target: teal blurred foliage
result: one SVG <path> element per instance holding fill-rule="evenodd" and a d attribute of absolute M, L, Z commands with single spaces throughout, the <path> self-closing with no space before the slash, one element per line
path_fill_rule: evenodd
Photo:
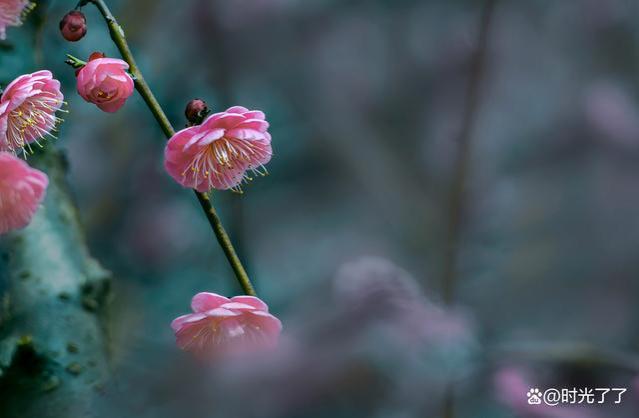
<path fill-rule="evenodd" d="M 287 324 L 310 325 L 333 315 L 332 280 L 342 264 L 368 254 L 386 258 L 410 272 L 431 302 L 438 304 L 452 165 L 483 2 L 464 0 L 341 1 L 319 0 L 122 0 L 108 2 L 124 28 L 144 75 L 176 128 L 184 126 L 183 106 L 194 97 L 205 99 L 214 111 L 238 104 L 267 112 L 275 155 L 268 167 L 270 174 L 245 187 L 245 194 L 215 193 L 213 198 L 258 287 L 258 293 Z M 458 304 L 473 324 L 469 345 L 442 361 L 439 351 L 423 356 L 438 365 L 461 358 L 462 374 L 457 372 L 459 417 L 511 417 L 515 415 L 492 386 L 493 375 L 502 367 L 516 365 L 536 371 L 532 385 L 631 385 L 632 373 L 624 369 L 586 366 L 569 361 L 516 359 L 490 351 L 500 346 L 535 347 L 537 343 L 585 344 L 636 354 L 639 347 L 637 320 L 639 217 L 639 116 L 637 6 L 626 0 L 543 1 L 498 3 L 489 40 L 477 125 L 471 136 L 472 152 L 458 271 Z M 141 385 L 150 370 L 177 357 L 168 323 L 186 310 L 191 296 L 201 290 L 233 295 L 240 291 L 191 194 L 175 185 L 162 169 L 163 135 L 137 94 L 116 115 L 104 114 L 75 94 L 73 71 L 63 63 L 66 52 L 83 59 L 95 50 L 118 56 L 98 13 L 87 6 L 88 34 L 80 43 L 66 43 L 58 33 L 57 23 L 75 1 L 55 0 L 41 3 L 22 28 L 11 28 L 0 48 L 0 81 L 4 83 L 21 73 L 49 67 L 62 82 L 69 112 L 54 145 L 68 151 L 71 181 L 93 254 L 118 277 L 115 315 L 116 363 L 126 378 Z M 421 380 L 431 369 L 403 365 L 404 376 L 385 372 L 393 362 L 386 357 L 376 374 L 352 359 L 358 356 L 339 346 L 318 348 L 325 363 L 336 357 L 353 374 L 340 377 L 337 392 L 322 392 L 326 398 L 277 410 L 284 416 L 335 416 L 429 416 L 437 413 L 442 381 Z M 159 415 L 158 394 L 141 390 L 135 407 Z M 637 402 L 632 393 L 614 416 L 636 416 Z M 377 327 L 362 351 L 378 359 Z M 423 386 L 423 393 L 414 394 L 399 382 Z M 176 381 L 187 378 L 169 367 Z M 434 401 L 420 404 L 419 395 Z"/>

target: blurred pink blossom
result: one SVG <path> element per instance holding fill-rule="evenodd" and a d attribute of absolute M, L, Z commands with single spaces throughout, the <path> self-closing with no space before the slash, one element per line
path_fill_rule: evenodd
<path fill-rule="evenodd" d="M 609 82 L 598 82 L 589 88 L 584 104 L 587 121 L 604 140 L 610 140 L 626 146 L 637 146 L 639 137 L 639 109 L 628 92 L 619 85 Z"/>
<path fill-rule="evenodd" d="M 0 152 L 0 235 L 13 230 L 20 229 L 28 225 L 36 212 L 45 195 L 45 191 L 48 185 L 48 176 L 40 171 L 32 168 L 24 161 L 8 152 Z"/>
<path fill-rule="evenodd" d="M 127 72 L 129 66 L 124 60 L 111 58 L 100 57 L 91 59 L 90 58 L 88 63 L 77 72 L 77 91 L 81 95 L 85 101 L 96 104 L 100 109 L 106 112 L 112 113 L 118 110 L 124 105 L 126 100 L 133 94 L 134 84 L 132 77 Z"/>
<path fill-rule="evenodd" d="M 225 112 L 216 113 L 210 116 L 200 125 L 187 128 L 174 135 L 169 141 L 165 149 L 165 169 L 182 186 L 196 189 L 201 192 L 206 192 L 212 189 L 231 189 L 239 191 L 241 182 L 251 180 L 247 172 L 252 171 L 261 176 L 267 172 L 263 166 L 270 161 L 272 154 L 271 137 L 267 130 L 269 126 L 262 111 L 250 110 L 240 106 L 228 108 Z"/>
<path fill-rule="evenodd" d="M 60 109 L 63 103 L 63 96 L 60 90 L 60 81 L 53 79 L 51 71 L 44 70 L 33 73 L 20 76 L 9 84 L 0 98 L 0 151 L 10 151 L 15 153 L 29 144 L 47 136 L 53 136 L 51 132 L 60 120 L 55 113 Z"/>
<path fill-rule="evenodd" d="M 0 40 L 6 39 L 6 29 L 10 26 L 20 26 L 22 23 L 22 19 L 24 15 L 33 5 L 29 0 L 0 0 Z"/>
<path fill-rule="evenodd" d="M 240 353 L 274 347 L 277 343 L 282 327 L 280 320 L 268 312 L 268 306 L 257 297 L 249 296 L 235 296 L 230 299 L 214 293 L 203 292 L 195 295 L 192 300 L 191 307 L 194 313 L 181 316 L 175 319 L 171 324 L 176 336 L 177 345 L 183 350 L 193 352 L 201 358 L 213 358 L 219 355 Z"/>

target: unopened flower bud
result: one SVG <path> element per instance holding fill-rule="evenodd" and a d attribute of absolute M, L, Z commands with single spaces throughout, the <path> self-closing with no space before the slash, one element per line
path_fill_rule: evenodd
<path fill-rule="evenodd" d="M 192 124 L 198 124 L 202 122 L 209 112 L 208 106 L 203 100 L 199 99 L 192 99 L 187 105 L 185 111 L 185 115 L 188 121 Z"/>
<path fill-rule="evenodd" d="M 89 62 L 100 58 L 104 58 L 107 56 L 102 52 L 96 52 L 98 51 L 91 53 L 88 59 Z"/>
<path fill-rule="evenodd" d="M 73 10 L 65 15 L 60 22 L 59 27 L 63 37 L 67 40 L 73 42 L 78 41 L 84 37 L 87 31 L 86 19 L 83 13 L 77 10 Z"/>

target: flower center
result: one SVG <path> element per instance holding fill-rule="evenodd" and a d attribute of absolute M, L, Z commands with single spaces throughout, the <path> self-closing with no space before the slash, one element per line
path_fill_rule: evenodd
<path fill-rule="evenodd" d="M 112 98 L 115 94 L 113 93 L 109 93 L 105 92 L 102 90 L 98 90 L 97 94 L 98 98 L 108 100 Z"/>
<path fill-rule="evenodd" d="M 195 174 L 195 183 L 198 184 L 198 176 L 202 175 L 207 179 L 210 186 L 212 178 L 217 179 L 220 183 L 230 186 L 237 182 L 233 181 L 237 174 L 236 170 L 243 170 L 241 181 L 236 185 L 229 188 L 236 193 L 242 193 L 241 184 L 246 183 L 254 179 L 245 171 L 250 169 L 253 173 L 265 177 L 268 173 L 265 167 L 260 164 L 253 164 L 257 156 L 262 154 L 261 148 L 251 141 L 242 141 L 232 138 L 222 137 L 203 149 L 193 160 L 189 166 L 181 175 L 185 176 L 189 170 Z"/>
<path fill-rule="evenodd" d="M 8 116 L 7 131 L 6 135 L 9 149 L 13 152 L 27 147 L 31 153 L 30 142 L 36 142 L 41 148 L 42 146 L 37 140 L 48 137 L 57 138 L 50 132 L 55 130 L 56 124 L 63 121 L 54 114 L 59 108 L 62 103 L 58 98 L 44 95 L 34 99 L 27 99 L 18 107 L 10 112 Z"/>

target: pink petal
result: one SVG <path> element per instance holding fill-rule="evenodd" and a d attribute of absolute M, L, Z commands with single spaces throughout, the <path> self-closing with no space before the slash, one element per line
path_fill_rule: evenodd
<path fill-rule="evenodd" d="M 266 132 L 269 127 L 269 123 L 267 121 L 260 119 L 248 119 L 248 118 L 236 126 L 236 128 L 248 129 L 252 129 L 261 132 L 261 133 Z"/>
<path fill-rule="evenodd" d="M 252 296 L 247 296 L 241 295 L 243 296 L 237 296 L 230 298 L 231 301 L 253 306 L 255 309 L 268 312 L 268 308 L 267 304 L 260 299 L 256 297 Z"/>
<path fill-rule="evenodd" d="M 108 113 L 114 113 L 118 111 L 125 103 L 126 99 L 120 99 L 115 101 L 100 103 L 95 103 L 100 109 Z"/>
<path fill-rule="evenodd" d="M 223 308 L 231 310 L 237 310 L 241 311 L 250 310 L 254 310 L 255 308 L 254 306 L 242 303 L 236 302 L 231 302 L 221 305 L 222 309 Z"/>
<path fill-rule="evenodd" d="M 238 316 L 240 315 L 239 313 L 220 307 L 213 309 L 206 312 L 204 313 L 209 317 L 226 318 Z"/>
<path fill-rule="evenodd" d="M 242 106 L 234 106 L 229 108 L 224 112 L 227 113 L 234 113 L 243 114 L 249 111 L 248 110 L 248 109 Z"/>
<path fill-rule="evenodd" d="M 48 177 L 43 172 L 29 167 L 27 163 L 8 152 L 0 152 L 0 234 L 23 228 L 29 224 L 39 207 L 45 196 L 45 192 L 48 185 Z"/>
<path fill-rule="evenodd" d="M 206 292 L 202 292 L 195 295 L 192 299 L 191 303 L 191 307 L 194 312 L 203 312 L 211 310 L 216 308 L 225 303 L 229 302 L 230 300 L 223 296 L 213 293 Z"/>
<path fill-rule="evenodd" d="M 210 116 L 201 124 L 206 129 L 213 129 L 218 128 L 229 129 L 235 127 L 239 123 L 246 119 L 243 115 L 234 113 L 217 113 Z"/>
<path fill-rule="evenodd" d="M 248 119 L 256 119 L 265 120 L 265 114 L 261 111 L 248 111 L 244 113 L 244 116 Z"/>
<path fill-rule="evenodd" d="M 203 313 L 194 313 L 190 314 L 183 315 L 175 319 L 171 324 L 172 328 L 175 326 L 174 330 L 178 329 L 183 326 L 187 325 L 191 323 L 197 322 L 206 318 L 207 318 L 207 315 Z"/>

